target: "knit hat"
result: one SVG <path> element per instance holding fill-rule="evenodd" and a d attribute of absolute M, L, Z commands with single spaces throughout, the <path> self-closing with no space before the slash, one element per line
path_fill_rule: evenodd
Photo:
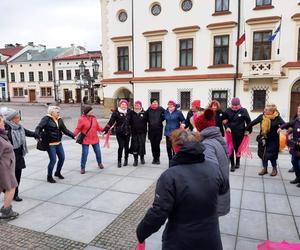
<path fill-rule="evenodd" d="M 205 110 L 203 114 L 197 117 L 195 121 L 195 125 L 198 131 L 201 132 L 203 129 L 214 126 L 216 125 L 215 116 L 215 115 L 214 111 L 210 108 L 209 108 Z"/>
<path fill-rule="evenodd" d="M 231 105 L 234 106 L 239 106 L 240 104 L 240 99 L 237 97 L 233 98 L 231 101 Z"/>
<path fill-rule="evenodd" d="M 121 99 L 119 103 L 119 105 L 122 105 L 124 103 L 128 106 L 129 103 L 128 102 L 126 99 Z"/>
<path fill-rule="evenodd" d="M 174 106 L 175 107 L 177 107 L 177 105 L 175 101 L 173 100 L 169 100 L 168 105 L 170 104 Z"/>
<path fill-rule="evenodd" d="M 200 109 L 201 104 L 200 100 L 195 100 L 192 102 L 192 106 L 196 107 L 196 108 Z"/>
<path fill-rule="evenodd" d="M 5 113 L 4 114 L 5 120 L 10 121 L 16 116 L 19 115 L 19 112 L 13 109 L 9 109 L 11 108 L 7 109 Z"/>
<path fill-rule="evenodd" d="M 137 105 L 140 105 L 142 108 L 142 102 L 139 100 L 135 101 L 136 106 Z"/>
<path fill-rule="evenodd" d="M 83 109 L 83 114 L 86 115 L 93 109 L 92 106 L 85 106 Z"/>

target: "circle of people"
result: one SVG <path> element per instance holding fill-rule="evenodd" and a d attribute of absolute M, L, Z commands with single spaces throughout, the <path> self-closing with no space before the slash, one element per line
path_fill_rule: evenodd
<path fill-rule="evenodd" d="M 129 154 L 133 154 L 133 166 L 138 166 L 139 160 L 141 164 L 145 164 L 145 146 L 147 133 L 150 141 L 153 160 L 152 164 L 160 164 L 160 146 L 164 131 L 169 162 L 169 167 L 160 177 L 157 183 L 154 202 L 137 228 L 137 239 L 143 245 L 146 238 L 158 230 L 168 218 L 168 224 L 164 232 L 163 241 L 163 248 L 178 249 L 222 249 L 218 218 L 229 213 L 230 205 L 229 170 L 235 172 L 240 166 L 240 156 L 238 152 L 244 138 L 252 132 L 252 127 L 260 123 L 260 132 L 256 139 L 258 143 L 258 155 L 262 161 L 262 168 L 258 175 L 268 174 L 268 161 L 272 167 L 271 176 L 277 176 L 277 161 L 279 152 L 280 134 L 282 130 L 287 130 L 288 139 L 287 143 L 292 159 L 292 168 L 288 171 L 295 172 L 296 178 L 290 182 L 300 188 L 300 105 L 295 116 L 290 122 L 284 123 L 275 104 L 268 104 L 261 115 L 252 121 L 246 108 L 241 107 L 240 98 L 232 98 L 230 107 L 223 111 L 218 101 L 213 100 L 206 109 L 201 108 L 200 100 L 193 101 L 190 110 L 185 118 L 175 101 L 170 100 L 166 109 L 160 106 L 158 100 L 152 98 L 150 107 L 144 111 L 141 101 L 136 101 L 132 110 L 128 108 L 129 104 L 127 100 L 120 100 L 118 107 L 113 111 L 109 121 L 103 129 L 94 115 L 92 106 L 85 106 L 76 126 L 74 133 L 67 129 L 60 115 L 60 108 L 56 106 L 49 106 L 47 115 L 43 117 L 34 132 L 26 129 L 20 124 L 20 114 L 16 110 L 6 109 L 0 117 L 0 192 L 4 192 L 4 203 L 1 209 L 1 219 L 15 219 L 19 214 L 12 210 L 12 200 L 19 202 L 23 200 L 19 197 L 19 186 L 23 169 L 26 167 L 24 158 L 28 151 L 25 137 L 33 137 L 38 140 L 37 149 L 48 152 L 49 160 L 47 178 L 48 183 L 56 183 L 52 173 L 55 167 L 54 177 L 64 179 L 62 172 L 65 156 L 62 141 L 63 134 L 69 136 L 82 146 L 80 169 L 81 174 L 85 174 L 85 170 L 90 144 L 93 148 L 99 168 L 103 168 L 98 132 L 106 134 L 106 145 L 113 128 L 118 142 L 117 167 L 127 166 Z M 124 150 L 124 162 L 121 162 Z M 229 140 L 232 145 L 230 151 Z"/>

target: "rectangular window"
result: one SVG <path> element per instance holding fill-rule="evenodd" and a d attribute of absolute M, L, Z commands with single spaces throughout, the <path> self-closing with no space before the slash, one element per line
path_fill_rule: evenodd
<path fill-rule="evenodd" d="M 78 81 L 80 78 L 80 71 L 81 70 L 77 69 L 75 71 L 75 76 Z"/>
<path fill-rule="evenodd" d="M 41 71 L 38 72 L 39 80 L 40 82 L 43 81 L 43 72 Z"/>
<path fill-rule="evenodd" d="M 266 90 L 254 90 L 253 93 L 253 110 L 257 110 L 261 111 L 265 108 L 266 100 Z"/>
<path fill-rule="evenodd" d="M 212 100 L 215 100 L 219 102 L 223 111 L 224 110 L 227 108 L 228 98 L 228 91 L 212 91 Z"/>
<path fill-rule="evenodd" d="M 151 92 L 150 95 L 150 104 L 151 102 L 151 101 L 155 99 L 156 101 L 157 99 L 159 103 L 160 101 L 160 92 Z"/>
<path fill-rule="evenodd" d="M 86 76 L 90 76 L 90 72 L 89 69 L 85 69 L 85 71 L 84 75 Z"/>
<path fill-rule="evenodd" d="M 20 72 L 20 82 L 25 82 L 25 79 L 24 72 Z"/>
<path fill-rule="evenodd" d="M 214 39 L 214 65 L 227 64 L 228 64 L 229 46 L 229 35 L 224 35 L 220 36 L 215 36 Z"/>
<path fill-rule="evenodd" d="M 15 82 L 15 73 L 12 72 L 10 73 L 11 77 L 11 82 Z"/>
<path fill-rule="evenodd" d="M 215 12 L 229 11 L 229 0 L 215 0 Z"/>
<path fill-rule="evenodd" d="M 189 91 L 183 91 L 181 92 L 180 93 L 180 105 L 182 110 L 189 110 L 190 108 L 191 96 L 191 92 Z"/>
<path fill-rule="evenodd" d="M 193 66 L 193 39 L 182 39 L 179 41 L 180 47 L 180 56 L 179 61 L 180 59 L 180 67 L 191 66 Z"/>
<path fill-rule="evenodd" d="M 59 76 L 59 80 L 63 80 L 64 78 L 63 70 L 59 70 L 58 72 Z"/>
<path fill-rule="evenodd" d="M 66 72 L 67 76 L 67 80 L 71 80 L 72 79 L 71 74 L 71 70 L 67 70 Z"/>
<path fill-rule="evenodd" d="M 299 27 L 298 34 L 298 51 L 297 60 L 300 61 L 300 29 Z"/>
<path fill-rule="evenodd" d="M 34 82 L 34 72 L 29 72 L 29 82 Z"/>
<path fill-rule="evenodd" d="M 118 47 L 118 71 L 129 71 L 129 48 L 127 47 Z"/>
<path fill-rule="evenodd" d="M 13 88 L 13 93 L 14 97 L 23 97 L 24 95 L 24 93 L 23 88 Z"/>
<path fill-rule="evenodd" d="M 153 42 L 149 43 L 149 68 L 161 68 L 162 66 L 162 42 Z"/>
<path fill-rule="evenodd" d="M 269 60 L 271 59 L 272 43 L 269 39 L 272 34 L 272 31 L 264 31 L 260 32 L 254 32 L 253 37 L 253 60 Z"/>
<path fill-rule="evenodd" d="M 53 75 L 52 71 L 48 71 L 48 79 L 49 83 L 51 81 L 53 81 Z"/>
<path fill-rule="evenodd" d="M 44 97 L 51 97 L 52 95 L 52 89 L 49 87 L 42 87 L 41 90 L 41 96 Z"/>
<path fill-rule="evenodd" d="M 260 6 L 271 5 L 272 3 L 272 1 L 270 0 L 256 0 L 256 6 Z"/>
<path fill-rule="evenodd" d="M 5 70 L 3 69 L 1 69 L 1 78 L 5 78 Z"/>

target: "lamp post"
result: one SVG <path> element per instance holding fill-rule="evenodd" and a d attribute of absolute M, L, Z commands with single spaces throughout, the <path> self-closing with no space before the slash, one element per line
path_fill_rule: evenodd
<path fill-rule="evenodd" d="M 85 71 L 86 66 L 84 64 L 82 60 L 80 66 L 79 64 L 80 76 L 79 82 L 80 84 L 80 107 L 81 113 L 82 115 L 83 109 L 83 98 L 82 94 L 83 86 L 84 82 L 83 82 Z"/>

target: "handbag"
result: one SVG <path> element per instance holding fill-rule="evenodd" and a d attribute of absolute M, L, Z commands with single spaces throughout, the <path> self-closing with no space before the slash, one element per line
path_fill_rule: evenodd
<path fill-rule="evenodd" d="M 87 130 L 85 134 L 82 132 L 77 136 L 76 143 L 81 144 L 82 144 L 86 136 L 90 130 L 91 129 L 93 120 L 91 120 L 90 126 L 88 130 Z"/>
<path fill-rule="evenodd" d="M 49 143 L 47 141 L 43 135 L 41 140 L 38 140 L 37 145 L 37 147 L 36 148 L 41 151 L 47 151 L 49 147 Z"/>

